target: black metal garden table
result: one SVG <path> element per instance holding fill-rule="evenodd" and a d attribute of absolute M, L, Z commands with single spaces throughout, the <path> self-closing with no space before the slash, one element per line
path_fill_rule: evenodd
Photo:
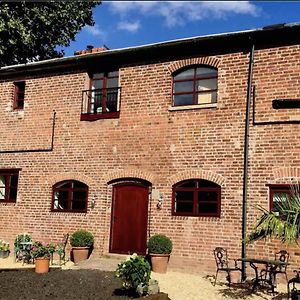
<path fill-rule="evenodd" d="M 276 269 L 280 266 L 285 266 L 289 263 L 279 261 L 279 260 L 260 259 L 252 258 L 241 258 L 237 261 L 247 262 L 249 263 L 251 268 L 255 271 L 255 278 L 253 279 L 252 292 L 254 292 L 260 284 L 261 285 L 268 284 L 272 293 L 275 294 L 276 281 L 275 280 Z M 262 266 L 261 270 L 258 266 Z"/>

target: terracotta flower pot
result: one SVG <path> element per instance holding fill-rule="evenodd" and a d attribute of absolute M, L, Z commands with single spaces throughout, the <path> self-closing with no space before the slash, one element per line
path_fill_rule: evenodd
<path fill-rule="evenodd" d="M 152 271 L 158 273 L 165 273 L 167 272 L 167 268 L 170 255 L 171 254 L 156 254 L 150 253 L 152 267 Z"/>
<path fill-rule="evenodd" d="M 43 273 L 47 273 L 49 272 L 50 258 L 35 258 L 35 272 L 38 273 L 42 274 Z"/>
<path fill-rule="evenodd" d="M 230 273 L 230 282 L 233 283 L 240 283 L 241 281 L 241 272 L 238 270 L 231 270 Z"/>
<path fill-rule="evenodd" d="M 73 257 L 74 263 L 77 263 L 88 258 L 89 251 L 89 247 L 72 247 Z"/>

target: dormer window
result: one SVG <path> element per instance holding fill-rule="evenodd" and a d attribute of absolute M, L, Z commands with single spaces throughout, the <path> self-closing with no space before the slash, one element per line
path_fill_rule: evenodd
<path fill-rule="evenodd" d="M 187 69 L 181 70 L 177 72 L 173 75 L 173 106 L 199 105 L 217 103 L 217 87 L 218 73 L 217 69 L 212 67 L 206 66 L 194 66 Z"/>
<path fill-rule="evenodd" d="M 14 103 L 13 108 L 16 109 L 23 109 L 24 107 L 25 88 L 25 81 L 17 81 L 19 82 L 14 82 Z"/>
<path fill-rule="evenodd" d="M 112 71 L 110 72 L 92 73 L 90 80 L 90 89 L 83 92 L 83 105 L 82 110 L 81 120 L 95 120 L 105 118 L 119 118 L 119 71 Z"/>

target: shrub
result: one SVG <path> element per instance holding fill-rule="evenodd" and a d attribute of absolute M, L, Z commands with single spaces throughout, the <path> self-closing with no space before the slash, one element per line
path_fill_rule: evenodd
<path fill-rule="evenodd" d="M 10 247 L 9 243 L 4 241 L 5 240 L 0 240 L 0 251 L 10 251 Z"/>
<path fill-rule="evenodd" d="M 71 234 L 70 241 L 70 243 L 72 247 L 91 247 L 94 241 L 94 238 L 92 233 L 88 231 L 84 230 L 78 230 Z"/>
<path fill-rule="evenodd" d="M 33 241 L 32 240 L 31 236 L 29 234 L 25 233 L 21 234 L 20 234 L 16 236 L 14 243 L 14 247 L 16 251 L 20 250 L 20 243 L 29 242 Z"/>
<path fill-rule="evenodd" d="M 116 276 L 122 279 L 124 288 L 133 290 L 141 295 L 148 293 L 148 289 L 151 271 L 150 263 L 142 257 L 136 254 L 131 255 L 126 261 L 119 263 L 116 272 Z"/>
<path fill-rule="evenodd" d="M 34 258 L 50 258 L 51 254 L 53 254 L 54 253 L 56 249 L 56 245 L 52 243 L 44 243 L 37 241 L 35 242 L 34 243 L 31 252 L 31 256 Z"/>
<path fill-rule="evenodd" d="M 148 247 L 149 253 L 158 254 L 170 254 L 172 251 L 172 246 L 173 248 L 172 241 L 166 235 L 158 234 L 151 236 L 148 242 Z"/>

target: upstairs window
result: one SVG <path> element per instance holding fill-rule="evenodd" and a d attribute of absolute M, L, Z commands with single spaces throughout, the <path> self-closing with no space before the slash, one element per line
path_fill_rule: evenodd
<path fill-rule="evenodd" d="M 196 66 L 177 72 L 173 77 L 173 106 L 199 105 L 217 103 L 217 87 L 218 73 L 217 69 L 211 67 L 203 66 Z"/>
<path fill-rule="evenodd" d="M 0 170 L 0 202 L 12 202 L 12 203 L 16 202 L 17 196 L 18 182 L 19 170 Z"/>
<path fill-rule="evenodd" d="M 270 188 L 270 211 L 278 212 L 280 208 L 279 207 L 280 203 L 283 201 L 289 200 L 291 198 L 295 197 L 295 194 L 297 194 L 299 189 L 295 186 L 287 185 L 271 185 Z M 299 194 L 299 198 L 300 200 L 300 196 Z"/>
<path fill-rule="evenodd" d="M 221 192 L 221 187 L 215 183 L 205 180 L 197 179 L 183 181 L 178 183 L 173 186 L 173 210 L 172 208 L 173 215 L 186 216 L 202 216 L 219 217 L 221 204 L 220 198 Z"/>
<path fill-rule="evenodd" d="M 83 92 L 83 104 L 82 119 L 91 120 L 95 119 L 104 118 L 114 118 L 119 117 L 119 71 L 114 71 L 112 72 L 108 72 L 96 73 L 92 74 L 91 78 L 90 89 Z"/>
<path fill-rule="evenodd" d="M 69 212 L 87 212 L 88 186 L 78 181 L 72 180 L 64 181 L 58 183 L 53 186 L 53 192 L 52 211 Z"/>
<path fill-rule="evenodd" d="M 13 104 L 14 109 L 23 109 L 24 107 L 25 88 L 25 81 L 17 81 L 19 82 L 14 82 L 14 106 Z"/>

